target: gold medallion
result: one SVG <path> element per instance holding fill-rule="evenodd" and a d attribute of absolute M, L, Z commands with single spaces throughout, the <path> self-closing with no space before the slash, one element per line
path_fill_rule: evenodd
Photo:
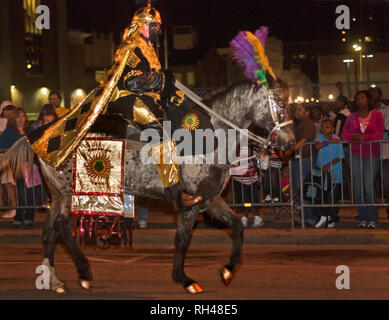
<path fill-rule="evenodd" d="M 185 130 L 193 131 L 198 128 L 200 123 L 199 119 L 196 114 L 192 113 L 193 114 L 187 114 L 182 121 L 182 128 L 187 129 Z"/>

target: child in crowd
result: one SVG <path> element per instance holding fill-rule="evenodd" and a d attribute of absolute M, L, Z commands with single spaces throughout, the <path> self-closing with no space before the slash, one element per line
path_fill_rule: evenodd
<path fill-rule="evenodd" d="M 32 124 L 30 128 L 30 131 L 34 130 L 49 123 L 51 123 L 57 120 L 58 116 L 55 109 L 52 105 L 48 104 L 47 104 L 42 107 L 37 120 L 33 123 Z"/>
<path fill-rule="evenodd" d="M 282 201 L 288 201 L 290 195 L 287 196 L 286 194 L 290 188 L 289 168 L 288 166 L 284 166 L 281 170 L 281 186 L 282 194 L 283 196 Z M 288 199 L 284 199 L 286 198 L 286 195 Z"/>
<path fill-rule="evenodd" d="M 241 147 L 238 157 L 242 162 L 239 166 L 232 168 L 230 172 L 232 176 L 233 188 L 235 195 L 235 203 L 241 205 L 237 211 L 244 211 L 244 215 L 241 219 L 243 227 L 248 228 L 248 215 L 252 208 L 254 212 L 254 219 L 252 227 L 254 228 L 261 227 L 264 223 L 262 217 L 258 214 L 259 208 L 255 207 L 251 207 L 251 203 L 258 203 L 258 190 L 257 186 L 258 178 L 258 171 L 255 162 L 252 160 L 247 160 L 252 154 L 252 148 L 248 147 Z M 242 165 L 244 162 L 246 158 L 246 165 Z"/>
<path fill-rule="evenodd" d="M 320 109 L 320 105 L 313 105 L 310 110 L 310 117 L 311 119 L 314 123 L 316 131 L 316 134 L 319 134 L 322 121 L 324 120 L 321 108 Z"/>
<path fill-rule="evenodd" d="M 344 157 L 343 145 L 339 143 L 340 139 L 334 134 L 335 128 L 333 121 L 326 119 L 321 124 L 320 134 L 316 138 L 316 146 L 319 150 L 317 160 L 317 167 L 321 168 L 322 176 L 328 172 L 331 178 L 330 190 L 325 190 L 326 202 L 332 204 L 336 204 L 340 200 L 341 194 L 341 164 Z M 315 208 L 314 212 L 321 217 L 315 226 L 317 229 L 326 225 L 330 228 L 333 228 L 339 219 L 338 217 L 339 207 L 329 207 L 327 208 Z"/>

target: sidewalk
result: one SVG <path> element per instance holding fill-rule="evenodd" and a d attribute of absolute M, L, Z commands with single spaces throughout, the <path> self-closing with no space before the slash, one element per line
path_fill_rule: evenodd
<path fill-rule="evenodd" d="M 248 244 L 267 245 L 265 244 L 292 245 L 300 244 L 309 245 L 333 245 L 378 244 L 389 244 L 389 220 L 387 219 L 386 208 L 379 208 L 380 219 L 376 230 L 358 229 L 358 220 L 355 220 L 356 208 L 343 208 L 340 212 L 340 221 L 334 229 L 320 229 L 310 228 L 302 229 L 298 227 L 291 229 L 291 218 L 289 214 L 281 214 L 274 222 L 269 222 L 274 213 L 273 208 L 262 208 L 260 211 L 265 223 L 261 228 L 251 228 L 253 216 L 249 217 L 249 228 L 245 229 L 244 238 L 244 243 Z M 139 216 L 135 216 L 134 244 L 144 245 L 160 244 L 173 245 L 177 218 L 177 213 L 167 202 L 157 201 L 149 206 L 149 217 L 147 229 L 139 229 L 137 222 Z M 30 229 L 14 229 L 11 219 L 0 219 L 0 244 L 41 244 L 42 232 L 47 213 L 37 212 L 34 227 Z M 192 242 L 196 244 L 223 244 L 230 245 L 229 230 L 223 228 L 221 224 L 213 224 L 204 220 L 202 214 L 200 214 L 194 229 Z"/>

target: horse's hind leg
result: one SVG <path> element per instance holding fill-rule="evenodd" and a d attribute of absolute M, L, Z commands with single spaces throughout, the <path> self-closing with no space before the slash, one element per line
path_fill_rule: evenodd
<path fill-rule="evenodd" d="M 198 209 L 192 208 L 190 211 L 180 212 L 177 227 L 175 239 L 175 253 L 173 271 L 172 275 L 174 280 L 182 284 L 188 293 L 201 293 L 202 291 L 201 287 L 192 279 L 187 276 L 184 271 L 184 265 L 187 248 L 189 244 L 191 239 L 192 231 L 193 226 L 198 214 Z"/>
<path fill-rule="evenodd" d="M 236 272 L 237 268 L 241 262 L 242 256 L 243 230 L 241 223 L 239 219 L 231 209 L 219 195 L 214 200 L 211 205 L 207 209 L 207 213 L 219 220 L 223 222 L 229 226 L 231 230 L 231 236 L 233 244 L 232 251 L 230 257 L 230 263 L 224 267 L 221 271 L 221 276 L 223 281 L 226 286 L 228 286 L 234 277 Z"/>
<path fill-rule="evenodd" d="M 43 265 L 48 266 L 50 273 L 50 289 L 57 293 L 64 293 L 66 292 L 64 283 L 57 278 L 54 266 L 54 260 L 55 242 L 58 234 L 54 226 L 54 214 L 50 213 L 49 217 L 47 219 L 44 229 L 43 235 L 44 255 Z"/>
<path fill-rule="evenodd" d="M 75 261 L 79 277 L 79 282 L 82 287 L 87 290 L 90 290 L 91 288 L 92 275 L 90 271 L 90 265 L 88 260 L 83 253 L 79 245 L 72 235 L 71 233 L 72 219 L 70 212 L 67 214 L 60 214 L 55 222 L 55 226 L 62 238 L 70 252 L 72 256 Z"/>
<path fill-rule="evenodd" d="M 43 244 L 44 254 L 43 265 L 48 267 L 50 272 L 50 289 L 57 293 L 65 293 L 66 291 L 64 283 L 58 279 L 55 271 L 54 262 L 55 244 L 58 234 L 55 226 L 55 222 L 60 212 L 60 197 L 52 197 L 52 201 L 50 210 L 47 218 L 45 224 L 43 232 Z M 55 190 L 51 184 L 48 184 L 49 191 L 52 195 L 56 195 Z"/>
<path fill-rule="evenodd" d="M 87 259 L 82 252 L 76 240 L 72 237 L 71 230 L 72 223 L 71 214 L 71 169 L 65 170 L 63 174 L 59 175 L 51 169 L 43 164 L 42 168 L 52 200 L 52 207 L 49 218 L 46 224 L 44 232 L 44 241 L 45 261 L 47 264 L 47 259 L 54 272 L 54 248 L 57 235 L 60 234 L 75 261 L 79 276 L 80 284 L 83 288 L 89 290 L 91 287 L 91 283 L 92 277 L 90 272 L 89 263 Z"/>

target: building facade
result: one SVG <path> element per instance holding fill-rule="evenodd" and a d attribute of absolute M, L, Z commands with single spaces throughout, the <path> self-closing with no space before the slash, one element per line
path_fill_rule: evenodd
<path fill-rule="evenodd" d="M 23 108 L 29 113 L 35 113 L 39 111 L 42 105 L 46 103 L 50 90 L 58 90 L 64 98 L 64 103 L 68 106 L 70 93 L 68 72 L 69 68 L 67 40 L 66 0 L 1 0 L 0 5 L 0 68 L 1 72 L 0 83 L 0 97 L 4 99 L 12 99 L 15 105 Z M 35 23 L 37 17 L 36 8 L 40 5 L 45 5 L 49 10 L 49 29 L 38 29 Z"/>

